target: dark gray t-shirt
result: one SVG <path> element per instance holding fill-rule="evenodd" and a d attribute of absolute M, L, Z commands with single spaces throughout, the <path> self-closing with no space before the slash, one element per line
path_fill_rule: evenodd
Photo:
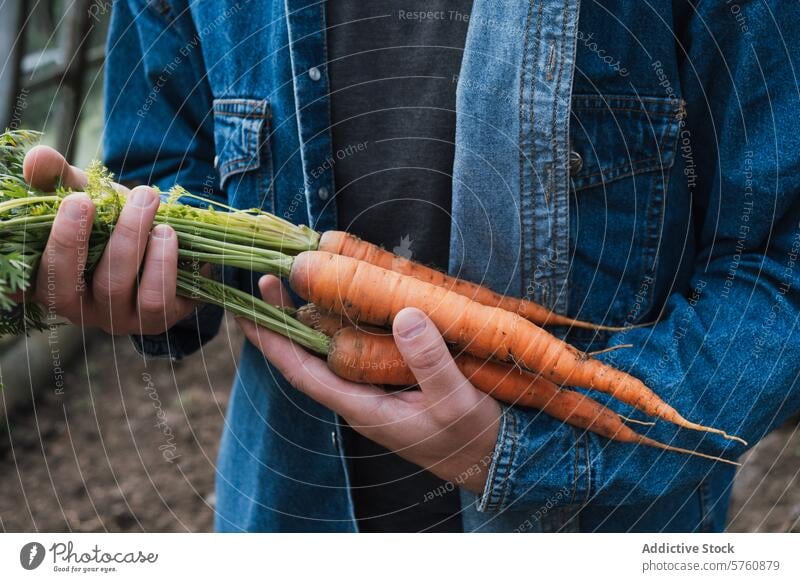
<path fill-rule="evenodd" d="M 326 3 L 335 185 L 339 227 L 402 255 L 439 268 L 446 268 L 449 254 L 450 215 L 455 128 L 455 94 L 472 0 L 409 0 L 402 2 L 383 0 L 336 0 Z M 348 455 L 357 518 L 362 531 L 460 531 L 458 490 L 352 431 L 346 429 L 345 450 Z"/>

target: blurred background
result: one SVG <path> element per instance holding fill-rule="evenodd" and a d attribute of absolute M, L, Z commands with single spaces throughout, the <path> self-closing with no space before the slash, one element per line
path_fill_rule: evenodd
<path fill-rule="evenodd" d="M 180 362 L 144 359 L 136 353 L 127 337 L 113 337 L 73 327 L 59 328 L 57 337 L 40 334 L 26 338 L 0 339 L 0 508 L 0 531 L 209 531 L 213 524 L 215 459 L 241 339 L 237 327 L 227 320 L 217 338 L 200 353 Z M 103 53 L 112 0 L 36 1 L 0 0 L 0 125 L 13 129 L 26 128 L 44 131 L 43 141 L 66 153 L 72 163 L 83 166 L 101 156 Z M 800 433 L 797 419 L 779 428 L 741 459 L 745 463 L 737 476 L 730 513 L 729 531 L 800 532 Z"/>

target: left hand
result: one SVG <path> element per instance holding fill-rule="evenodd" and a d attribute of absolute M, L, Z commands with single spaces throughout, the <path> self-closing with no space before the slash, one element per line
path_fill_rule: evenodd
<path fill-rule="evenodd" d="M 442 478 L 476 493 L 483 492 L 499 429 L 501 409 L 497 402 L 471 385 L 457 367 L 442 337 L 432 322 L 419 310 L 406 308 L 394 318 L 393 333 L 397 346 L 418 382 L 421 389 L 391 393 L 377 387 L 343 380 L 328 369 L 326 362 L 301 348 L 289 340 L 243 319 L 237 319 L 246 336 L 269 360 L 294 387 L 340 415 L 359 433 Z M 290 301 L 279 280 L 272 276 L 265 276 L 258 282 L 263 298 L 267 303 L 288 305 Z"/>

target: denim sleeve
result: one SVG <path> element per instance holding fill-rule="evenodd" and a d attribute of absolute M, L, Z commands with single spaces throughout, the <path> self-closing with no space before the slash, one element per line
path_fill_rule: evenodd
<path fill-rule="evenodd" d="M 636 347 L 600 355 L 602 360 L 639 377 L 689 420 L 721 428 L 754 444 L 800 408 L 800 376 L 797 356 L 800 339 L 800 101 L 794 76 L 800 48 L 796 43 L 779 41 L 800 35 L 800 10 L 795 3 L 741 3 L 748 30 L 747 35 L 730 23 L 727 3 L 685 4 L 686 14 L 676 13 L 680 50 L 687 50 L 680 81 L 688 109 L 687 123 L 699 172 L 694 203 L 694 273 L 688 290 L 671 294 L 658 325 L 615 334 L 610 344 L 632 344 Z M 558 499 L 560 504 L 644 505 L 665 494 L 692 491 L 713 473 L 733 470 L 722 464 L 641 446 L 611 442 L 591 434 L 581 434 L 538 413 L 507 407 L 487 482 L 477 507 L 484 511 L 537 507 L 549 499 Z M 679 429 L 660 421 L 653 428 L 633 427 L 664 443 L 736 459 L 746 447 L 714 435 Z M 622 405 L 610 403 L 619 413 L 644 418 Z M 566 488 L 572 495 L 555 495 Z"/>
<path fill-rule="evenodd" d="M 212 98 L 205 74 L 199 36 L 194 28 L 184 0 L 166 3 L 114 2 L 108 40 L 105 73 L 105 131 L 103 135 L 104 161 L 120 182 L 127 184 L 151 184 L 165 191 L 177 183 L 193 192 L 225 202 L 214 166 Z M 162 335 L 134 338 L 135 346 L 148 355 L 180 358 L 193 352 L 215 335 L 223 313 L 216 307 L 206 306 Z"/>

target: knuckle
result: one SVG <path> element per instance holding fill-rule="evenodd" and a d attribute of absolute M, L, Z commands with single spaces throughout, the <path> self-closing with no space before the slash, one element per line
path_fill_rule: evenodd
<path fill-rule="evenodd" d="M 69 294 L 57 294 L 52 299 L 52 304 L 56 313 L 61 316 L 65 317 L 70 320 L 80 316 L 80 304 L 77 294 L 71 293 Z"/>
<path fill-rule="evenodd" d="M 51 231 L 48 242 L 50 247 L 51 252 L 57 249 L 74 249 L 78 247 L 80 243 L 79 239 L 81 235 L 81 233 L 75 229 L 65 228 L 56 221 Z"/>
<path fill-rule="evenodd" d="M 413 352 L 407 359 L 408 364 L 415 369 L 423 371 L 435 371 L 440 368 L 447 360 L 448 355 L 441 347 L 428 345 Z"/>
<path fill-rule="evenodd" d="M 117 223 L 111 236 L 112 242 L 116 240 L 123 240 L 128 241 L 133 240 L 137 241 L 144 238 L 145 235 L 149 233 L 149 226 L 143 218 L 142 213 L 139 209 L 129 209 L 126 207 Z"/>
<path fill-rule="evenodd" d="M 151 315 L 160 315 L 163 319 L 166 313 L 167 304 L 165 296 L 162 290 L 154 289 L 148 289 L 142 288 L 139 293 L 139 309 L 144 314 Z"/>
<path fill-rule="evenodd" d="M 125 277 L 112 270 L 104 274 L 94 277 L 92 288 L 94 297 L 99 301 L 103 303 L 111 303 L 126 296 L 129 292 L 130 284 Z"/>
<path fill-rule="evenodd" d="M 162 243 L 154 243 L 152 240 L 148 245 L 146 254 L 144 260 L 143 271 L 163 274 L 167 267 L 177 263 L 177 250 L 173 251 L 169 246 Z"/>

